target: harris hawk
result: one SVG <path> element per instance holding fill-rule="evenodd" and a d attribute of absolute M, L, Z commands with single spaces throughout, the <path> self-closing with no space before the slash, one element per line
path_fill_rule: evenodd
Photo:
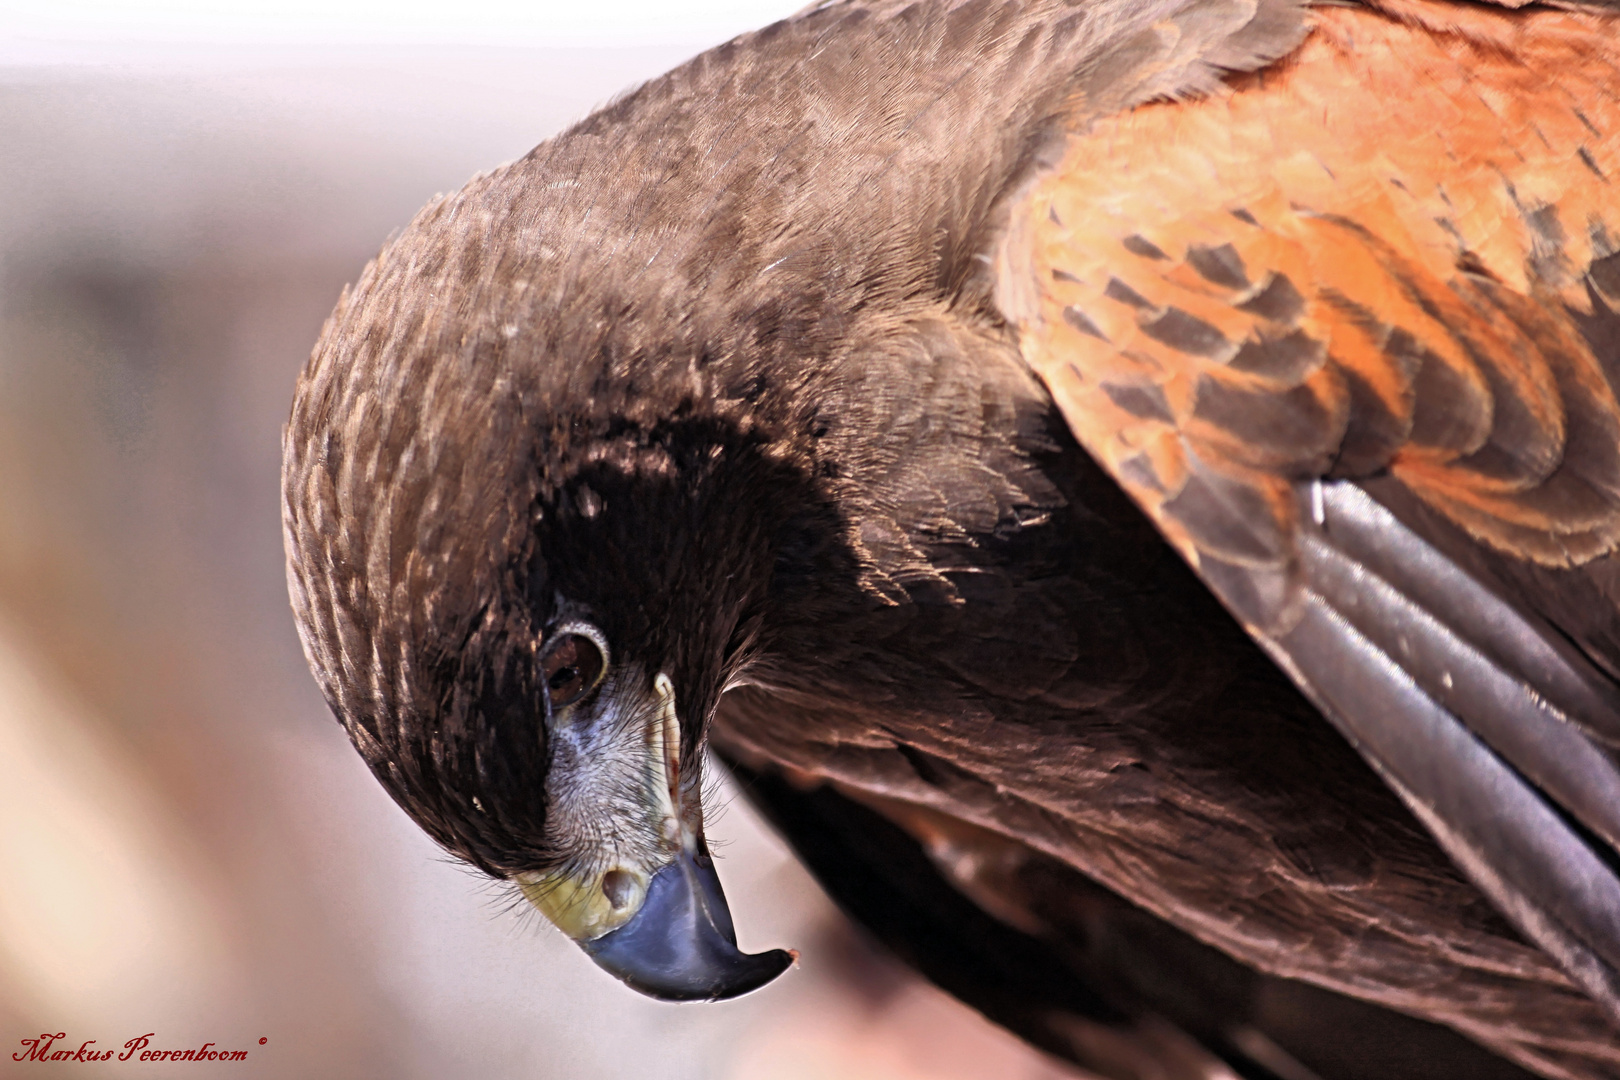
<path fill-rule="evenodd" d="M 932 978 L 1042 1047 L 1111 1077 L 1620 1076 L 1620 9 L 1602 2 L 1514 6 L 1444 0 L 844 0 L 821 5 L 701 55 L 422 211 L 344 293 L 300 379 L 284 442 L 283 505 L 292 605 L 314 675 L 356 747 L 391 796 L 448 851 L 515 887 L 607 970 L 643 992 L 675 1000 L 724 998 L 768 983 L 790 955 L 741 953 L 703 835 L 704 748 L 727 760 L 844 907 Z"/>

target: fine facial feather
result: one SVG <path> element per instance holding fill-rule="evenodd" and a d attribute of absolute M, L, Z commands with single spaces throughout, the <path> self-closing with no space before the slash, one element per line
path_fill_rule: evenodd
<path fill-rule="evenodd" d="M 733 750 L 948 811 L 1051 854 L 1247 961 L 1440 1019 L 1549 1076 L 1601 1076 L 1619 1071 L 1612 1028 L 1544 957 L 1518 941 L 1347 746 L 1249 643 L 1074 444 L 1022 364 L 1031 313 L 1082 277 L 1008 274 L 1047 221 L 1069 230 L 1078 215 L 1029 213 L 1052 172 L 1078 185 L 1136 158 L 1106 137 L 1114 120 L 1176 109 L 1177 140 L 1226 94 L 1219 76 L 1281 57 L 1322 19 L 1436 24 L 1447 48 L 1467 46 L 1452 5 L 1414 4 L 1394 18 L 1310 12 L 1289 3 L 980 4 L 833 4 L 711 52 L 427 210 L 378 258 L 335 312 L 303 378 L 287 436 L 285 511 L 292 596 L 307 650 L 332 706 L 385 786 L 441 843 L 496 874 L 547 866 L 560 856 L 547 834 L 534 650 L 564 598 L 588 608 L 647 671 L 676 667 L 684 716 L 706 717 L 733 683 L 716 737 Z M 1089 428 L 1053 379 L 1077 433 L 1134 495 L 1144 474 L 1095 445 L 1099 434 L 1192 414 L 1205 442 L 1248 468 L 1221 498 L 1251 498 L 1245 536 L 1217 536 L 1194 505 L 1165 531 L 1187 553 L 1200 538 L 1243 565 L 1281 568 L 1257 599 L 1264 616 L 1295 579 L 1290 493 L 1264 479 L 1335 461 L 1329 432 L 1350 429 L 1354 394 L 1326 392 L 1328 353 L 1285 335 L 1263 340 L 1226 396 L 1170 393 L 1150 379 L 1110 384 L 1104 420 Z M 1367 333 L 1354 308 L 1328 310 L 1305 269 L 1274 289 L 1290 253 L 1153 239 L 1138 228 L 1101 257 L 1181 263 L 1171 286 L 1227 305 L 1189 310 L 1124 282 L 1101 301 L 1186 315 L 1139 325 L 1143 347 L 1206 360 L 1254 326 L 1309 315 Z M 1603 421 L 1607 400 L 1571 342 L 1514 386 L 1532 449 Z M 1129 196 L 1161 201 L 1212 158 L 1190 150 L 1154 180 L 1116 175 L 1090 208 Z M 1070 355 L 1107 329 L 1069 299 L 1043 320 Z M 1557 560 L 1505 561 L 1488 580 L 1522 605 Z M 1561 276 L 1545 214 L 1520 231 L 1560 300 L 1582 273 Z M 1479 512 L 1515 498 L 1492 489 L 1446 505 L 1473 551 Z M 1481 401 L 1501 387 L 1453 349 L 1457 401 Z M 1365 427 L 1365 470 L 1420 424 Z M 1477 451 L 1490 440 L 1441 416 L 1434 445 Z M 1534 485 L 1556 474 L 1550 449 L 1509 460 Z M 1525 311 L 1493 293 L 1503 334 L 1520 330 Z M 1381 225 L 1388 213 L 1376 199 L 1347 206 Z M 1606 543 L 1602 515 L 1568 534 Z M 1604 205 L 1591 180 L 1568 181 L 1589 206 Z M 1593 617 L 1578 640 L 1606 640 L 1611 625 Z M 683 726 L 690 766 L 704 731 Z M 1202 104 L 1132 106 L 1214 93 Z"/>

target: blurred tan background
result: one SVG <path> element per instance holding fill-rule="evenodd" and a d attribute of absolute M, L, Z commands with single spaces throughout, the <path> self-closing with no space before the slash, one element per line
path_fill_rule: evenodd
<path fill-rule="evenodd" d="M 803 966 L 755 996 L 718 1006 L 669 1006 L 642 999 L 597 971 L 574 946 L 479 877 L 447 861 L 372 782 L 313 688 L 285 603 L 278 507 L 279 435 L 295 376 L 342 285 L 427 198 L 516 155 L 621 89 L 728 35 L 798 6 L 754 0 L 671 42 L 639 23 L 634 46 L 436 43 L 431 40 L 335 43 L 184 40 L 184 11 L 146 36 L 52 34 L 35 8 L 0 9 L 0 1048 L 0 1076 L 93 1068 L 96 1075 L 279 1077 L 1056 1078 L 1059 1069 L 897 967 L 844 922 L 783 846 L 739 803 L 714 825 L 745 948 L 799 946 Z M 27 1039 L 59 1031 L 66 1049 L 109 1050 L 150 1031 L 152 1049 L 247 1049 L 243 1065 L 48 1065 L 13 1060 Z"/>

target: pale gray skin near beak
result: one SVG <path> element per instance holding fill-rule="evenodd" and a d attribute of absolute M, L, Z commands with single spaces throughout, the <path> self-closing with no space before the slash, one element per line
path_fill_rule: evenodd
<path fill-rule="evenodd" d="M 649 680 L 634 664 L 613 671 L 604 637 L 590 624 L 576 621 L 557 629 L 552 639 L 563 642 L 565 660 L 548 660 L 547 672 L 579 688 L 582 666 L 598 673 L 546 717 L 552 764 L 547 780 L 548 831 L 563 860 L 557 869 L 512 876 L 529 901 L 608 972 L 642 993 L 666 1001 L 722 1000 L 752 991 L 780 975 L 795 959 L 789 950 L 746 955 L 737 948 L 733 922 L 717 875 L 702 838 L 701 786 L 696 776 L 681 776 L 681 737 L 673 684 L 664 672 Z M 583 666 L 577 658 L 595 648 L 600 661 Z"/>

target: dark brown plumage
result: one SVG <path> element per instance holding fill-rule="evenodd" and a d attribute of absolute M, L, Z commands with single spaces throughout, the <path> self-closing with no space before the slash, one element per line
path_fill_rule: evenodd
<path fill-rule="evenodd" d="M 286 439 L 285 508 L 293 603 L 316 676 L 361 753 L 397 801 L 445 847 L 556 908 L 578 883 L 591 917 L 569 930 L 591 949 L 635 913 L 665 847 L 703 862 L 699 752 L 706 739 L 759 778 L 759 796 L 803 846 L 872 810 L 894 822 L 895 866 L 925 851 L 943 876 L 915 899 L 939 931 L 879 930 L 931 973 L 996 1016 L 1056 1051 L 1116 1076 L 1151 1060 L 1174 1075 L 1291 1075 L 1276 1003 L 1312 986 L 1444 1025 L 1543 1076 L 1620 1077 L 1620 798 L 1620 409 L 1618 405 L 1620 85 L 1613 14 L 1411 0 L 1326 8 L 1276 1 L 829 4 L 708 53 L 424 211 L 341 300 L 301 381 Z M 951 925 L 963 894 L 1023 947 L 1057 942 L 1057 967 L 1022 988 Z M 1222 1004 L 1141 973 L 1178 969 L 1196 986 L 1265 971 Z M 818 872 L 870 924 L 882 915 L 819 851 Z M 559 660 L 562 640 L 602 654 L 601 685 Z M 1346 1004 L 1372 1042 L 1406 1030 L 1391 1015 Z M 1325 1075 L 1364 1075 L 1352 1059 L 1317 1059 Z M 870 881 L 894 872 L 868 853 L 852 861 Z M 814 799 L 771 777 L 833 785 Z M 678 732 L 679 760 L 644 749 Z"/>

